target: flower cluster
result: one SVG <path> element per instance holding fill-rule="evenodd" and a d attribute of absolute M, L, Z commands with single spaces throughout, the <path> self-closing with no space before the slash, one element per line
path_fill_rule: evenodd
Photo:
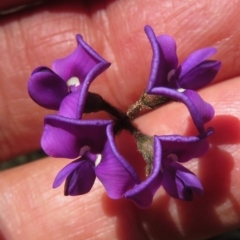
<path fill-rule="evenodd" d="M 179 67 L 176 52 L 176 44 L 173 38 L 166 35 L 156 36 L 150 26 L 146 26 L 145 31 L 152 47 L 153 53 L 150 76 L 147 87 L 139 100 L 124 113 L 106 102 L 99 94 L 89 92 L 89 86 L 96 77 L 108 68 L 111 64 L 106 61 L 87 44 L 80 35 L 76 36 L 78 45 L 75 51 L 65 58 L 55 61 L 51 70 L 47 67 L 38 67 L 33 71 L 28 84 L 28 91 L 33 100 L 43 107 L 50 109 L 57 110 L 57 114 L 47 115 L 44 121 L 44 129 L 41 141 L 42 148 L 48 155 L 59 158 L 74 159 L 58 173 L 53 184 L 54 189 L 65 181 L 65 187 L 64 194 L 73 196 L 84 194 L 90 191 L 97 176 L 101 182 L 110 198 L 117 199 L 124 197 L 133 201 L 141 208 L 149 207 L 158 188 L 162 185 L 168 194 L 175 198 L 186 200 L 193 200 L 193 193 L 200 195 L 204 192 L 198 177 L 180 164 L 200 156 L 206 153 L 209 147 L 207 137 L 213 133 L 212 129 L 205 129 L 204 124 L 212 119 L 214 115 L 214 109 L 199 96 L 196 90 L 205 86 L 213 80 L 220 68 L 221 62 L 207 59 L 216 52 L 215 48 L 210 47 L 194 51 Z M 195 125 L 199 132 L 197 136 L 166 135 L 162 136 L 148 136 L 140 132 L 134 125 L 132 121 L 145 109 L 155 109 L 173 100 L 184 103 L 188 109 Z M 115 137 L 122 129 L 126 129 L 135 137 L 138 148 L 146 162 L 146 170 L 147 176 L 144 181 L 140 181 L 137 173 L 129 163 L 118 151 L 115 141 Z M 82 114 L 104 110 L 112 116 L 112 120 L 82 120 Z"/>

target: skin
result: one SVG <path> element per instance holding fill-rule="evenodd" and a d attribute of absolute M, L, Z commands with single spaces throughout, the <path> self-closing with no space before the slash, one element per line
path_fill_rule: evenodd
<path fill-rule="evenodd" d="M 0 173 L 0 239 L 98 239 L 116 239 L 120 240 L 143 239 L 203 239 L 230 230 L 238 228 L 240 223 L 240 179 L 239 175 L 240 163 L 240 97 L 239 93 L 240 85 L 239 73 L 240 37 L 239 13 L 240 1 L 185 1 L 133 0 L 111 1 L 92 1 L 86 5 L 80 1 L 68 1 L 50 2 L 13 14 L 0 17 L 0 82 L 0 141 L 2 161 L 38 148 L 43 126 L 43 118 L 49 111 L 38 106 L 29 98 L 26 87 L 31 71 L 40 64 L 50 66 L 53 60 L 68 55 L 76 47 L 75 34 L 80 32 L 86 41 L 102 56 L 112 63 L 111 67 L 94 81 L 90 90 L 99 93 L 107 100 L 120 109 L 125 110 L 138 99 L 148 80 L 152 52 L 143 28 L 147 24 L 151 25 L 157 34 L 165 33 L 175 37 L 177 43 L 180 62 L 191 52 L 202 47 L 216 46 L 219 52 L 212 58 L 222 61 L 222 68 L 212 85 L 199 91 L 200 95 L 216 109 L 216 116 L 207 126 L 215 127 L 215 134 L 209 138 L 211 145 L 209 152 L 200 159 L 193 160 L 185 165 L 199 177 L 205 189 L 204 196 L 196 197 L 193 202 L 185 202 L 171 198 L 160 188 L 150 208 L 145 210 L 138 209 L 134 204 L 126 200 L 112 200 L 108 198 L 101 184 L 97 181 L 89 194 L 77 197 L 63 197 L 63 186 L 52 191 L 51 184 L 58 171 L 70 160 L 47 158 Z M 144 132 L 150 135 L 173 134 L 191 135 L 197 134 L 186 108 L 181 103 L 172 103 L 136 119 L 135 124 Z M 132 150 L 135 146 L 131 137 L 126 132 L 117 138 L 119 150 L 137 168 L 144 167 L 139 154 Z M 18 5 L 20 1 L 4 1 L 0 2 L 0 9 Z M 90 117 L 103 117 L 99 114 Z"/>

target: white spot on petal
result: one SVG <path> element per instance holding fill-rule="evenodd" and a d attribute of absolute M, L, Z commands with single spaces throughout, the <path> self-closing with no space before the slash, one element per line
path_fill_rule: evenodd
<path fill-rule="evenodd" d="M 97 154 L 97 158 L 95 162 L 95 167 L 97 167 L 97 166 L 101 161 L 102 159 L 102 155 L 101 154 Z"/>
<path fill-rule="evenodd" d="M 167 76 L 168 81 L 170 81 L 170 80 L 175 73 L 176 71 L 177 70 L 173 69 L 171 70 L 170 70 Z"/>
<path fill-rule="evenodd" d="M 77 77 L 73 77 L 69 79 L 69 81 L 68 79 L 66 83 L 68 87 L 75 86 L 76 87 L 80 85 L 80 81 Z"/>
<path fill-rule="evenodd" d="M 181 88 L 177 89 L 178 92 L 183 92 L 187 89 Z"/>

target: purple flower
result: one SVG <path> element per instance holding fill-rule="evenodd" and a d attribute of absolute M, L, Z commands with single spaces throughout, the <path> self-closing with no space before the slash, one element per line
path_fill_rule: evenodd
<path fill-rule="evenodd" d="M 42 149 L 49 155 L 54 157 L 75 159 L 71 163 L 64 167 L 58 174 L 53 184 L 54 188 L 59 187 L 65 180 L 65 195 L 79 195 L 89 192 L 93 185 L 96 177 L 102 182 L 108 194 L 112 198 L 119 198 L 123 196 L 125 192 L 135 186 L 139 181 L 138 177 L 134 170 L 118 152 L 115 145 L 113 131 L 112 132 L 113 121 L 101 120 L 81 120 L 82 114 L 87 110 L 86 106 L 94 109 L 94 105 L 98 106 L 102 101 L 101 97 L 88 93 L 89 86 L 94 79 L 107 68 L 111 65 L 103 59 L 89 46 L 85 43 L 80 35 L 77 35 L 78 46 L 76 50 L 66 58 L 58 60 L 53 63 L 53 71 L 46 67 L 40 67 L 34 70 L 29 81 L 29 95 L 40 105 L 50 109 L 59 110 L 57 115 L 49 115 L 45 117 L 44 130 L 41 141 Z"/>
<path fill-rule="evenodd" d="M 96 177 L 102 182 L 109 196 L 114 199 L 117 199 L 122 197 L 126 191 L 132 188 L 139 183 L 138 176 L 130 165 L 118 152 L 115 145 L 112 129 L 112 121 L 102 120 L 82 120 L 72 119 L 56 115 L 48 115 L 45 119 L 45 123 L 44 130 L 41 142 L 42 147 L 47 154 L 54 157 L 76 159 L 61 170 L 58 174 L 53 184 L 54 188 L 59 187 L 65 180 L 65 195 L 80 195 L 88 192 L 92 187 Z"/>
<path fill-rule="evenodd" d="M 88 93 L 89 86 L 95 78 L 111 65 L 95 52 L 89 45 L 85 43 L 81 36 L 77 34 L 76 38 L 78 43 L 78 46 L 74 52 L 65 58 L 57 60 L 53 64 L 53 70 L 46 67 L 38 67 L 33 71 L 28 83 L 28 91 L 33 100 L 41 106 L 49 109 L 58 110 L 60 115 L 79 119 L 82 115 L 85 103 Z"/>
<path fill-rule="evenodd" d="M 204 133 L 201 137 L 185 137 L 177 135 L 161 136 L 154 136 L 154 150 L 153 169 L 151 175 L 144 181 L 137 185 L 132 189 L 126 192 L 125 197 L 136 203 L 139 207 L 144 208 L 148 207 L 151 203 L 154 195 L 159 187 L 162 185 L 168 194 L 175 198 L 186 200 L 193 200 L 193 192 L 198 195 L 202 195 L 203 189 L 201 183 L 195 175 L 179 163 L 189 161 L 190 159 L 200 157 L 207 152 L 209 145 L 205 138 L 212 134 L 214 130 L 210 129 Z"/>
<path fill-rule="evenodd" d="M 52 70 L 44 66 L 36 68 L 32 73 L 28 85 L 29 94 L 35 102 L 48 109 L 58 110 L 58 114 L 46 116 L 44 122 L 44 130 L 41 141 L 42 148 L 48 155 L 58 158 L 67 158 L 73 160 L 68 164 L 57 174 L 53 184 L 53 189 L 65 182 L 64 194 L 73 196 L 85 194 L 90 191 L 97 177 L 105 188 L 110 198 L 117 199 L 124 196 L 143 208 L 150 205 L 158 188 L 162 185 L 169 194 L 178 199 L 193 200 L 193 193 L 201 195 L 203 191 L 202 185 L 196 176 L 180 164 L 193 158 L 202 156 L 208 149 L 209 145 L 206 139 L 213 131 L 209 128 L 206 132 L 203 124 L 212 119 L 214 112 L 212 106 L 202 100 L 200 96 L 194 91 L 210 83 L 217 73 L 220 67 L 220 62 L 206 59 L 217 51 L 213 48 L 206 48 L 194 52 L 179 67 L 176 52 L 176 45 L 174 40 L 166 35 L 156 37 L 151 27 L 146 26 L 145 30 L 153 48 L 153 57 L 150 78 L 147 89 L 148 94 L 164 96 L 184 103 L 188 108 L 195 124 L 201 134 L 196 137 L 185 137 L 177 135 L 161 136 L 154 136 L 154 146 L 152 146 L 153 137 L 149 137 L 141 133 L 133 124 L 129 116 L 114 107 L 99 95 L 88 91 L 90 85 L 95 78 L 111 65 L 95 52 L 90 46 L 85 43 L 80 35 L 76 36 L 78 45 L 75 51 L 65 58 L 57 60 L 53 63 Z M 120 155 L 115 144 L 114 136 L 123 129 L 127 130 L 135 136 L 138 142 L 138 146 L 145 159 L 152 163 L 150 176 L 141 183 L 133 167 Z M 116 120 L 81 120 L 83 114 L 102 110 L 108 112 Z"/>
<path fill-rule="evenodd" d="M 205 60 L 216 52 L 216 48 L 210 47 L 201 49 L 194 52 L 178 67 L 178 60 L 176 52 L 176 44 L 173 38 L 167 35 L 162 35 L 157 37 L 150 26 L 146 26 L 145 31 L 151 44 L 153 52 L 153 56 L 150 76 L 146 92 L 150 94 L 165 96 L 184 103 L 188 108 L 195 124 L 199 131 L 203 134 L 204 130 L 203 125 L 214 117 L 214 110 L 211 105 L 203 101 L 201 97 L 194 91 L 207 85 L 214 79 L 220 68 L 221 64 L 219 61 Z"/>

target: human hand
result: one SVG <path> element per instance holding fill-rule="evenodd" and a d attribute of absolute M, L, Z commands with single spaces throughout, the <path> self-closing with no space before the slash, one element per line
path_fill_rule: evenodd
<path fill-rule="evenodd" d="M 238 88 L 240 84 L 238 78 L 232 79 L 239 75 L 238 60 L 239 49 L 238 2 L 234 3 L 213 1 L 209 3 L 177 2 L 125 0 L 86 4 L 70 1 L 53 2 L 7 16 L 1 17 L 0 67 L 1 75 L 1 97 L 0 104 L 2 133 L 0 139 L 2 160 L 38 148 L 42 131 L 43 119 L 47 112 L 32 102 L 27 93 L 27 81 L 33 68 L 40 65 L 50 65 L 53 60 L 68 55 L 75 47 L 75 33 L 81 33 L 86 41 L 102 56 L 113 64 L 108 70 L 94 81 L 91 90 L 99 93 L 116 106 L 124 110 L 138 98 L 147 83 L 151 58 L 151 48 L 143 29 L 146 24 L 151 25 L 157 34 L 167 33 L 176 39 L 181 61 L 193 50 L 207 46 L 216 46 L 219 52 L 213 58 L 222 61 L 222 69 L 215 80 L 213 85 L 200 91 L 201 96 L 215 107 L 216 117 L 207 125 L 215 127 L 215 134 L 209 139 L 212 146 L 208 154 L 199 160 L 188 162 L 187 167 L 197 174 L 203 184 L 205 192 L 203 197 L 196 197 L 193 202 L 184 202 L 173 199 L 166 195 L 163 189 L 159 190 L 152 206 L 146 210 L 140 210 L 127 200 L 112 200 L 107 197 L 98 181 L 88 195 L 73 197 L 63 197 L 62 188 L 52 190 L 51 185 L 56 173 L 70 161 L 49 158 L 0 173 L 1 204 L 0 227 L 3 236 L 8 239 L 130 239 L 176 239 L 180 238 L 199 239 L 238 227 L 240 210 L 239 193 L 239 144 L 240 138 L 239 127 L 239 99 Z M 173 103 L 137 119 L 136 124 L 147 134 L 167 134 L 176 133 L 185 135 L 194 132 L 194 128 L 187 111 L 181 104 Z M 125 132 L 119 141 L 119 147 L 123 155 L 134 164 L 138 164 L 139 155 L 133 151 L 134 143 L 128 138 L 128 145 L 123 145 L 128 137 Z"/>

